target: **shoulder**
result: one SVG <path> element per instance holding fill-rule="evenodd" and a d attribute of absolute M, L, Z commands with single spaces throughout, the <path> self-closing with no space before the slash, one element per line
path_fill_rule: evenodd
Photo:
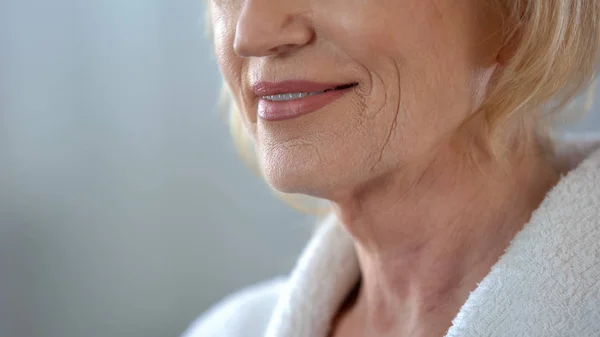
<path fill-rule="evenodd" d="M 282 286 L 285 282 L 285 278 L 281 277 L 272 280 L 248 287 L 231 295 L 215 305 L 191 324 L 182 337 L 210 337 L 214 336 L 225 337 L 259 337 L 264 335 L 272 313 L 277 301 Z"/>

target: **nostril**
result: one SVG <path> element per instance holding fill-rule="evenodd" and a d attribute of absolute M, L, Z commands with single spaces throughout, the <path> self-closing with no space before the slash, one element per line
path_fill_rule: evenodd
<path fill-rule="evenodd" d="M 275 47 L 271 50 L 273 54 L 286 54 L 291 52 L 297 49 L 298 47 L 298 45 L 292 44 L 283 44 L 285 45 L 280 45 Z"/>

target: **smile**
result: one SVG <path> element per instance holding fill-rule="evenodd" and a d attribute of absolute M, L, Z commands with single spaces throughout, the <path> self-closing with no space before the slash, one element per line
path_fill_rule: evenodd
<path fill-rule="evenodd" d="M 255 86 L 254 90 L 259 99 L 258 108 L 258 116 L 264 120 L 271 121 L 281 121 L 290 119 L 314 112 L 332 103 L 342 97 L 359 83 L 337 84 L 328 84 L 300 81 L 286 81 L 288 82 L 270 83 L 260 83 Z"/>
<path fill-rule="evenodd" d="M 332 91 L 348 89 L 352 87 L 358 85 L 354 83 L 355 84 L 348 84 L 328 89 L 320 91 L 306 92 L 285 93 L 265 96 L 260 97 L 265 100 L 278 102 L 281 101 L 288 101 L 300 99 L 310 96 L 317 95 Z"/>

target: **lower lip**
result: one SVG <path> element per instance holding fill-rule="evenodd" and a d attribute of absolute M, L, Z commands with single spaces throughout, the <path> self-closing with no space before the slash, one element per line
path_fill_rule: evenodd
<path fill-rule="evenodd" d="M 258 114 L 260 118 L 270 121 L 278 121 L 291 119 L 314 112 L 335 101 L 340 98 L 353 88 L 347 88 L 347 89 L 327 91 L 323 93 L 289 101 L 273 101 L 262 99 L 260 99 L 258 106 Z"/>

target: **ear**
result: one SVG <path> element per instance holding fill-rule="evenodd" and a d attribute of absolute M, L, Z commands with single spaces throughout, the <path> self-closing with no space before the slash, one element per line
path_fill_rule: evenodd
<path fill-rule="evenodd" d="M 500 47 L 497 53 L 496 58 L 497 63 L 501 66 L 506 65 L 515 55 L 517 51 L 520 44 L 522 32 L 519 26 L 510 36 Z"/>
<path fill-rule="evenodd" d="M 482 7 L 482 13 L 477 17 L 479 28 L 475 31 L 476 39 L 483 42 L 483 61 L 486 66 L 502 67 L 508 63 L 515 54 L 518 49 L 519 43 L 523 28 L 520 24 L 524 12 L 521 7 L 523 0 L 513 0 L 509 2 L 517 4 L 502 3 L 504 2 L 496 0 L 489 3 L 485 1 L 488 5 Z"/>
<path fill-rule="evenodd" d="M 509 29 L 500 48 L 497 55 L 497 61 L 500 66 L 506 65 L 516 54 L 523 39 L 525 32 L 525 26 L 524 24 L 527 20 L 527 13 L 529 6 L 529 0 L 523 0 L 514 4 L 517 6 L 511 7 L 505 19 L 514 24 L 514 26 Z"/>

